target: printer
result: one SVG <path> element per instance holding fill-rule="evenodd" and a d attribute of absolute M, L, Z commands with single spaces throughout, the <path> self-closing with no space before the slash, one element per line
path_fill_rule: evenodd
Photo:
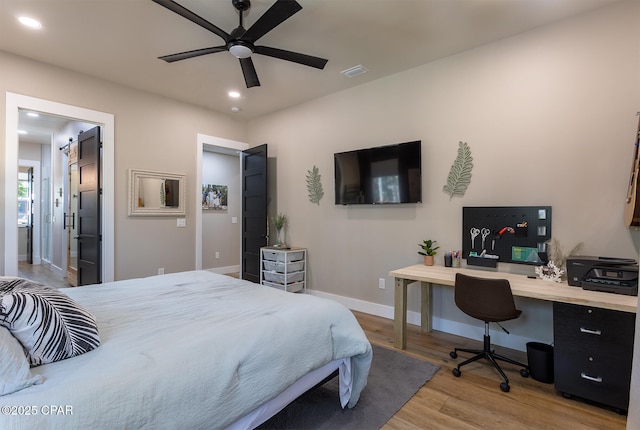
<path fill-rule="evenodd" d="M 568 282 L 569 286 L 580 286 L 586 290 L 593 290 L 634 296 L 638 296 L 638 272 L 639 268 L 636 260 L 632 259 L 588 256 L 573 256 L 566 259 L 566 267 Z"/>

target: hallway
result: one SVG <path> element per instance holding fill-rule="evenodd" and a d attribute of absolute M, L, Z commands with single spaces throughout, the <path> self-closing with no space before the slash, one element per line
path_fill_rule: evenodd
<path fill-rule="evenodd" d="M 19 277 L 28 279 L 47 285 L 57 288 L 67 288 L 72 286 L 66 281 L 66 278 L 62 278 L 58 276 L 45 265 L 34 265 L 21 261 L 18 264 L 18 275 Z"/>

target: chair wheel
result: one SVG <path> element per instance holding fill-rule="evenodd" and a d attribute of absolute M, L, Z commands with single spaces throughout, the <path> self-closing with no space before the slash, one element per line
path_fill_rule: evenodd
<path fill-rule="evenodd" d="M 508 383 L 504 382 L 500 384 L 500 387 L 503 392 L 508 392 L 510 391 L 510 387 Z"/>
<path fill-rule="evenodd" d="M 458 368 L 454 368 L 452 371 L 453 375 L 457 377 L 460 377 L 461 376 L 461 372 Z"/>
<path fill-rule="evenodd" d="M 530 376 L 529 370 L 524 368 L 520 370 L 520 373 L 522 377 L 527 378 Z"/>
<path fill-rule="evenodd" d="M 452 359 L 456 359 L 457 357 L 457 353 L 455 351 L 451 351 L 450 354 L 449 354 Z"/>

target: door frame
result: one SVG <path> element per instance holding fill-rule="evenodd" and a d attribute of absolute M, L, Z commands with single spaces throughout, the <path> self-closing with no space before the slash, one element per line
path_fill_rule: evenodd
<path fill-rule="evenodd" d="M 202 270 L 202 234 L 203 230 L 202 221 L 202 179 L 203 175 L 202 171 L 203 155 L 203 151 L 205 146 L 221 148 L 221 152 L 230 153 L 230 151 L 234 153 L 239 151 L 238 160 L 241 170 L 242 162 L 241 152 L 250 148 L 248 143 L 241 142 L 198 133 L 197 135 L 196 156 L 196 183 L 194 184 L 195 204 L 195 270 Z M 242 270 L 242 247 L 240 247 L 240 253 L 239 257 L 240 265 L 240 273 Z M 240 175 L 240 182 L 243 180 Z M 243 189 L 240 185 L 239 190 Z M 241 228 L 241 222 L 238 227 Z"/>
<path fill-rule="evenodd" d="M 102 228 L 102 244 L 103 248 L 102 263 L 103 267 L 102 276 L 102 282 L 110 282 L 114 280 L 114 235 L 115 155 L 114 151 L 115 141 L 115 126 L 114 115 L 107 113 L 9 92 L 6 92 L 5 162 L 4 243 L 4 263 L 3 272 L 5 276 L 18 276 L 17 225 L 17 190 L 18 146 L 19 140 L 18 135 L 19 109 L 24 109 L 91 122 L 103 126 L 102 141 L 103 189 L 102 194 L 103 207 Z"/>

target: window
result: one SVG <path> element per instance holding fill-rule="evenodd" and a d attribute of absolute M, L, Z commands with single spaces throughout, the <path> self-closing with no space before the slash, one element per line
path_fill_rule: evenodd
<path fill-rule="evenodd" d="M 19 172 L 18 177 L 18 226 L 30 226 L 31 202 L 31 190 L 29 176 L 30 176 L 28 172 Z"/>

